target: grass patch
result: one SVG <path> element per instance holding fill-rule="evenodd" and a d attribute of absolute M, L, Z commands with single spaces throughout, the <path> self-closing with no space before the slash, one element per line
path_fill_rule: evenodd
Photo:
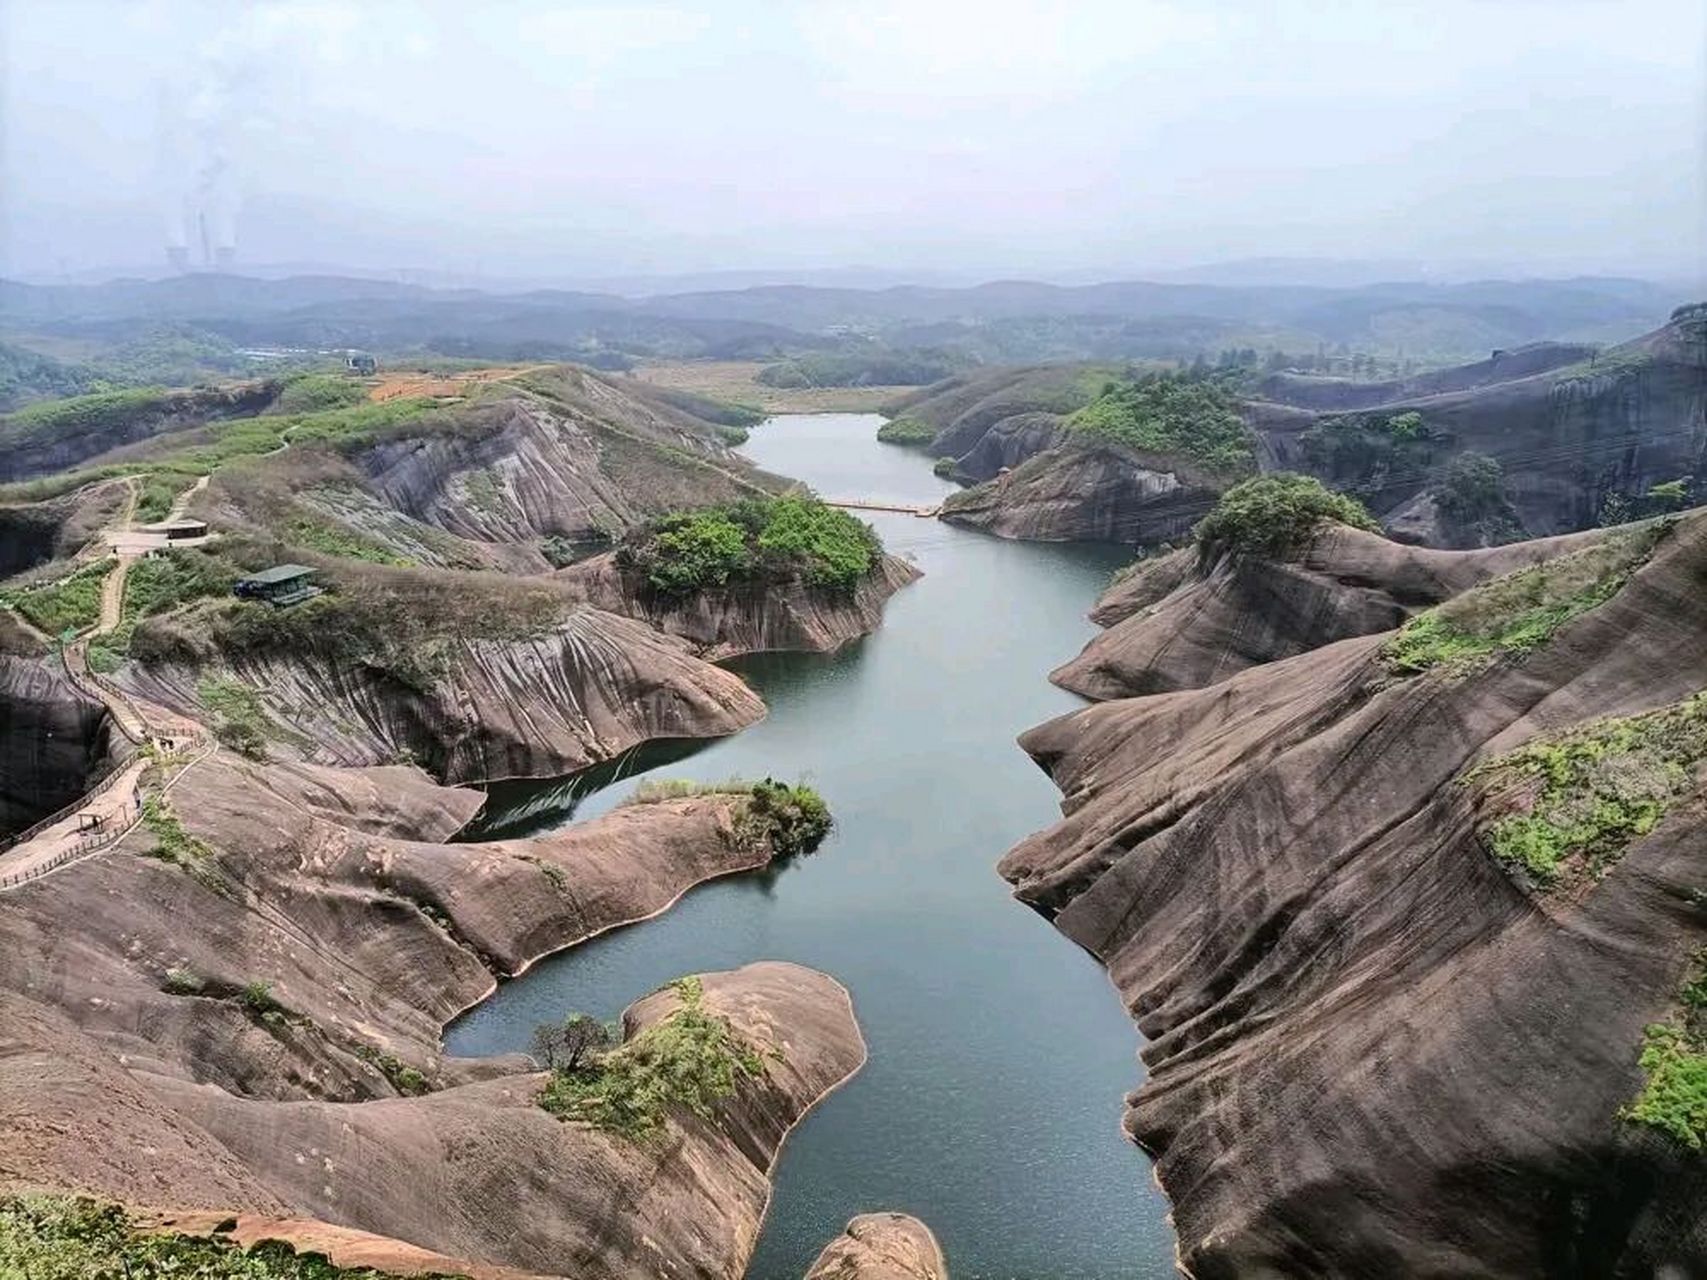
<path fill-rule="evenodd" d="M 212 851 L 206 844 L 188 833 L 164 796 L 157 793 L 145 797 L 141 807 L 141 823 L 154 839 L 154 844 L 145 852 L 147 856 L 171 863 L 187 870 L 197 870 Z"/>
<path fill-rule="evenodd" d="M 294 415 L 312 414 L 355 405 L 367 400 L 367 391 L 364 385 L 348 377 L 326 374 L 306 374 L 287 380 L 270 411 L 277 414 Z"/>
<path fill-rule="evenodd" d="M 431 1092 L 431 1083 L 424 1073 L 393 1055 L 382 1051 L 371 1045 L 363 1044 L 356 1049 L 357 1056 L 370 1063 L 384 1075 L 391 1087 L 401 1096 L 419 1096 Z"/>
<path fill-rule="evenodd" d="M 1643 1088 L 1631 1105 L 1620 1112 L 1620 1119 L 1657 1128 L 1693 1151 L 1707 1150 L 1707 947 L 1697 951 L 1680 997 L 1680 1010 L 1672 1020 L 1646 1027 L 1639 1065 L 1647 1077 Z"/>
<path fill-rule="evenodd" d="M 196 549 L 178 549 L 135 561 L 127 571 L 120 623 L 109 639 L 110 646 L 120 652 L 126 651 L 137 626 L 143 619 L 167 613 L 196 600 L 228 596 L 240 572 L 237 566 L 217 553 Z"/>
<path fill-rule="evenodd" d="M 1621 858 L 1630 844 L 1653 830 L 1676 800 L 1693 791 L 1701 763 L 1707 759 L 1707 692 L 1655 711 L 1594 722 L 1565 734 L 1534 741 L 1469 773 L 1466 782 L 1477 782 L 1505 808 L 1517 810 L 1497 819 L 1485 834 L 1493 854 L 1503 862 L 1524 869 L 1541 888 L 1566 888 L 1602 878 Z"/>
<path fill-rule="evenodd" d="M 929 446 L 937 433 L 931 425 L 915 417 L 901 416 L 885 422 L 878 428 L 876 437 L 879 442 L 907 447 L 924 448 Z"/>
<path fill-rule="evenodd" d="M 638 1142 L 658 1135 L 672 1111 L 683 1110 L 706 1120 L 714 1117 L 716 1104 L 733 1095 L 740 1080 L 762 1075 L 763 1059 L 723 1018 L 704 1010 L 702 980 L 689 976 L 670 985 L 682 1003 L 679 1009 L 582 1068 L 554 1071 L 538 1101 L 543 1108 L 562 1119 L 579 1121 Z"/>
<path fill-rule="evenodd" d="M 83 568 L 60 582 L 44 586 L 15 589 L 0 592 L 0 602 L 8 605 L 41 631 L 50 635 L 61 635 L 68 631 L 78 632 L 93 626 L 99 619 L 103 583 L 116 562 L 109 558 Z"/>
<path fill-rule="evenodd" d="M 1279 558 L 1307 549 L 1324 523 L 1336 522 L 1369 531 L 1377 531 L 1379 526 L 1358 500 L 1328 489 L 1314 477 L 1281 472 L 1248 479 L 1227 490 L 1193 532 L 1201 555 L 1206 561 L 1222 553 L 1246 554 Z"/>
<path fill-rule="evenodd" d="M 176 471 L 160 470 L 145 474 L 142 478 L 135 513 L 136 520 L 143 523 L 153 523 L 166 519 L 178 499 L 195 481 L 195 476 Z"/>
<path fill-rule="evenodd" d="M 1252 434 L 1236 411 L 1232 397 L 1213 380 L 1168 373 L 1153 373 L 1134 379 L 1109 382 L 1092 402 L 1066 418 L 1068 430 L 1108 440 L 1136 450 L 1185 459 L 1221 476 L 1241 476 L 1253 471 L 1256 464 Z"/>
<path fill-rule="evenodd" d="M 282 534 L 292 545 L 328 556 L 394 566 L 407 566 L 414 562 L 379 541 L 329 521 L 302 515 L 291 522 Z"/>
<path fill-rule="evenodd" d="M 214 733 L 221 744 L 252 759 L 266 759 L 270 721 L 263 708 L 258 692 L 242 682 L 231 677 L 205 677 L 198 684 L 198 696 L 216 717 Z"/>
<path fill-rule="evenodd" d="M 122 1207 L 84 1197 L 28 1195 L 0 1198 L 0 1276 L 7 1280 L 141 1280 L 179 1276 L 196 1280 L 401 1280 L 393 1273 L 335 1266 L 321 1253 L 297 1253 L 291 1245 L 277 1240 L 260 1241 L 246 1249 L 220 1234 L 194 1236 L 148 1230 Z M 453 1280 L 442 1273 L 424 1280 Z"/>
<path fill-rule="evenodd" d="M 93 642 L 87 647 L 86 656 L 88 667 L 98 675 L 110 675 L 116 672 L 123 663 L 123 654 L 99 642 Z"/>
<path fill-rule="evenodd" d="M 1390 669 L 1405 676 L 1441 667 L 1462 675 L 1478 670 L 1505 654 L 1527 655 L 1547 642 L 1563 626 L 1611 599 L 1647 559 L 1672 526 L 1664 521 L 1607 536 L 1592 546 L 1489 581 L 1409 620 L 1383 648 L 1382 655 Z"/>
<path fill-rule="evenodd" d="M 671 514 L 651 522 L 625 537 L 617 552 L 619 567 L 642 575 L 652 591 L 664 597 L 681 598 L 739 581 L 770 583 L 801 581 L 811 586 L 849 592 L 872 571 L 882 553 L 882 545 L 870 527 L 848 513 L 811 498 L 789 497 L 774 499 L 748 499 L 724 506 Z"/>

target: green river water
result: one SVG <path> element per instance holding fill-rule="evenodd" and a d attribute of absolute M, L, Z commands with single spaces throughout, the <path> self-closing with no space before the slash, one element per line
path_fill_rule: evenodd
<path fill-rule="evenodd" d="M 642 776 L 806 778 L 826 796 L 838 825 L 821 850 L 785 868 L 704 884 L 663 915 L 542 961 L 455 1023 L 445 1037 L 453 1053 L 482 1054 L 525 1049 L 533 1026 L 580 1009 L 609 1019 L 637 997 L 682 974 L 781 958 L 827 971 L 848 986 L 871 1053 L 866 1067 L 809 1115 L 787 1141 L 750 1278 L 798 1280 L 820 1248 L 858 1212 L 899 1209 L 924 1219 L 941 1239 L 955 1280 L 1131 1280 L 1172 1275 L 1173 1237 L 1145 1158 L 1118 1130 L 1123 1095 L 1142 1079 L 1137 1035 L 1100 967 L 1012 897 L 993 868 L 1011 844 L 1058 817 L 1056 790 L 1013 742 L 1024 728 L 1081 704 L 1044 678 L 1093 633 L 1084 615 L 1121 556 L 1107 549 L 1009 543 L 914 516 L 871 516 L 890 550 L 914 560 L 927 575 L 892 599 L 881 631 L 832 655 L 767 655 L 731 663 L 765 698 L 769 717 L 738 736 L 710 744 L 660 744 L 572 778 L 495 785 L 477 838 L 546 831 L 608 811 Z M 803 479 L 825 496 L 933 504 L 952 487 L 932 476 L 928 456 L 875 443 L 875 415 L 778 416 L 756 429 L 744 452 L 765 469 Z"/>

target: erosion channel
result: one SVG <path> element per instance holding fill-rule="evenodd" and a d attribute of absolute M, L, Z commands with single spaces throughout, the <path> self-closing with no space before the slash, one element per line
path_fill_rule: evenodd
<path fill-rule="evenodd" d="M 574 778 L 495 785 L 476 838 L 551 830 L 610 809 L 643 777 L 803 776 L 823 791 L 838 827 L 818 853 L 781 870 L 705 884 L 660 916 L 540 962 L 449 1028 L 447 1048 L 468 1055 L 525 1049 L 532 1027 L 576 1009 L 611 1018 L 633 999 L 675 976 L 768 958 L 796 961 L 831 973 L 850 988 L 871 1055 L 867 1067 L 811 1114 L 788 1142 L 750 1278 L 793 1280 L 854 1214 L 887 1208 L 917 1214 L 939 1235 L 956 1278 L 1041 1277 L 1123 1280 L 1173 1275 L 1173 1237 L 1142 1157 L 1119 1133 L 1121 1097 L 1139 1081 L 1135 1033 L 1103 971 L 1008 894 L 994 863 L 1015 841 L 1057 818 L 1057 791 L 1014 744 L 1017 733 L 1078 703 L 1043 677 L 1092 633 L 1084 615 L 1120 557 L 1109 549 L 1009 543 L 905 514 L 866 513 L 895 553 L 915 559 L 926 575 L 890 601 L 881 631 L 832 655 L 774 654 L 734 664 L 770 706 L 765 722 L 704 749 L 660 744 Z M 873 415 L 777 416 L 758 428 L 745 450 L 763 468 L 803 479 L 825 496 L 932 505 L 950 490 L 921 454 L 876 443 Z"/>

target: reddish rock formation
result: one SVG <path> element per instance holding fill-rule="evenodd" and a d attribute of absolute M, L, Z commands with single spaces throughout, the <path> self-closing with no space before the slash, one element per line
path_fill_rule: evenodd
<path fill-rule="evenodd" d="M 645 590 L 644 583 L 619 568 L 611 552 L 574 565 L 554 578 L 595 608 L 645 621 L 667 634 L 687 639 L 704 658 L 716 660 L 748 653 L 787 650 L 829 652 L 879 627 L 888 597 L 920 576 L 919 570 L 896 557 L 887 554 L 851 594 L 811 587 L 804 584 L 736 584 L 724 589 L 702 591 L 680 602 L 665 601 Z"/>
<path fill-rule="evenodd" d="M 1095 700 L 1201 687 L 1253 666 L 1315 649 L 1341 639 L 1391 630 L 1416 611 L 1451 597 L 1477 583 L 1588 544 L 1602 535 L 1595 531 L 1477 551 L 1445 551 L 1407 546 L 1344 525 L 1326 527 L 1308 550 L 1288 562 L 1227 556 L 1205 565 L 1194 546 L 1143 562 L 1103 595 L 1090 617 L 1108 629 L 1088 643 L 1080 655 L 1051 673 L 1051 681 Z"/>
<path fill-rule="evenodd" d="M 1345 639 L 1192 689 L 1102 703 L 1032 730 L 1021 741 L 1064 790 L 1065 819 L 1009 852 L 1001 871 L 1107 967 L 1147 1038 L 1148 1079 L 1130 1100 L 1127 1128 L 1157 1159 L 1157 1174 L 1173 1201 L 1182 1264 L 1203 1280 L 1252 1275 L 1693 1275 L 1707 1272 L 1707 1165 L 1681 1144 L 1617 1117 L 1644 1086 L 1637 1059 L 1646 1025 L 1674 1015 L 1689 961 L 1707 941 L 1699 894 L 1707 879 L 1700 784 L 1598 881 L 1573 894 L 1544 896 L 1490 855 L 1479 834 L 1473 789 L 1454 783 L 1478 762 L 1589 718 L 1665 706 L 1707 685 L 1707 518 L 1683 522 L 1613 599 L 1562 627 L 1547 643 L 1470 673 L 1441 670 L 1401 679 L 1380 659 L 1381 635 Z"/>

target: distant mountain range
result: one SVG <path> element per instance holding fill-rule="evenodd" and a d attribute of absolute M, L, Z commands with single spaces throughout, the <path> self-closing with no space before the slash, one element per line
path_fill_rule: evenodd
<path fill-rule="evenodd" d="M 774 285 L 627 296 L 619 293 L 548 289 L 501 293 L 344 276 L 299 276 L 277 279 L 218 274 L 190 274 L 160 279 L 121 279 L 93 285 L 36 285 L 0 280 L 0 327 L 6 340 L 30 348 L 33 337 L 121 343 L 163 324 L 184 325 L 239 345 L 348 346 L 495 358 L 582 358 L 599 351 L 630 356 L 768 358 L 848 345 L 952 351 L 983 362 L 1188 356 L 1232 345 L 1295 351 L 1324 347 L 1447 361 L 1542 339 L 1615 343 L 1652 328 L 1686 298 L 1678 289 L 1642 280 L 1608 277 L 1455 283 L 1393 282 L 1345 286 L 1126 281 L 1070 286 L 1015 280 L 960 287 L 901 285 L 877 289 L 816 285 Z"/>

